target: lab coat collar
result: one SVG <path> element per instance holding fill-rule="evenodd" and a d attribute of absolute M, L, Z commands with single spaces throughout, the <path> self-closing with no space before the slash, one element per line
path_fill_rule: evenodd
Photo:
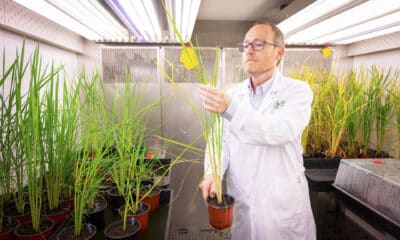
<path fill-rule="evenodd" d="M 273 75 L 272 84 L 267 94 L 275 94 L 281 90 L 283 86 L 282 77 L 282 76 L 281 72 L 277 69 L 275 69 L 275 71 Z M 240 95 L 243 95 L 248 94 L 248 87 L 250 83 L 250 78 L 249 78 L 242 82 L 241 92 L 240 90 Z"/>

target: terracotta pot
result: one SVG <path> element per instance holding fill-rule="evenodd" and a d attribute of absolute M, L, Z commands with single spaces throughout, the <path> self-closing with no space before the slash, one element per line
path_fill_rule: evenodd
<path fill-rule="evenodd" d="M 126 224 L 126 228 L 127 229 L 123 230 L 123 220 L 121 220 L 115 221 L 108 225 L 104 231 L 104 236 L 105 234 L 106 239 L 112 240 L 114 239 L 127 240 L 131 240 L 135 239 L 135 234 L 136 236 L 139 231 L 141 226 L 139 222 L 133 218 L 132 219 L 127 221 Z"/>
<path fill-rule="evenodd" d="M 149 213 L 151 214 L 157 211 L 159 207 L 160 203 L 160 195 L 161 191 L 160 188 L 156 187 L 155 187 L 150 194 L 142 199 L 141 201 L 146 203 L 150 206 L 150 210 Z M 146 188 L 148 187 L 143 187 L 144 191 L 148 190 Z"/>
<path fill-rule="evenodd" d="M 53 220 L 54 220 L 56 226 L 57 226 L 63 222 L 67 216 L 69 216 L 71 212 L 70 208 L 70 204 L 67 202 L 60 202 L 59 208 L 51 210 L 49 209 L 43 211 L 43 216 L 47 217 Z"/>
<path fill-rule="evenodd" d="M 14 230 L 19 223 L 19 221 L 10 217 L 7 221 L 5 220 L 4 219 L 2 223 L 3 225 L 3 232 L 0 233 L 0 240 L 13 240 L 14 238 Z"/>
<path fill-rule="evenodd" d="M 141 202 L 139 205 L 139 209 L 136 213 L 128 212 L 128 215 L 127 220 L 129 220 L 133 218 L 137 220 L 140 223 L 141 227 L 139 231 L 141 233 L 147 232 L 146 231 L 148 227 L 149 217 L 149 213 L 150 207 L 147 203 Z M 123 217 L 125 207 L 125 205 L 124 205 L 120 207 L 119 211 L 119 215 L 120 215 L 122 219 Z"/>
<path fill-rule="evenodd" d="M 53 220 L 48 218 L 42 218 L 40 222 L 40 231 L 38 232 L 33 230 L 32 226 L 32 222 L 30 221 L 19 224 L 14 230 L 15 238 L 17 240 L 39 240 L 48 239 L 52 233 L 54 228 L 55 224 Z"/>
<path fill-rule="evenodd" d="M 207 200 L 208 205 L 209 221 L 211 226 L 219 230 L 220 230 L 231 227 L 232 224 L 233 214 L 234 199 L 233 197 L 226 194 L 223 194 L 222 199 L 222 203 L 218 204 L 216 196 L 215 198 L 210 198 L 210 196 Z"/>
<path fill-rule="evenodd" d="M 59 240 L 68 240 L 72 239 L 77 240 L 90 240 L 95 239 L 95 236 L 97 232 L 96 226 L 95 226 L 92 224 L 84 224 L 83 223 L 81 232 L 79 236 L 75 236 L 74 231 L 74 225 L 67 227 L 62 230 L 56 235 L 56 239 Z M 73 236 L 73 238 L 70 237 Z"/>

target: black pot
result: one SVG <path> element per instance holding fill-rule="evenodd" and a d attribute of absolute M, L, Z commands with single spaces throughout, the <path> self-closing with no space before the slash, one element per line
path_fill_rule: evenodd
<path fill-rule="evenodd" d="M 96 226 L 97 229 L 103 229 L 105 225 L 105 210 L 107 206 L 108 205 L 106 200 L 103 198 L 96 198 L 95 201 L 94 208 L 89 208 L 87 212 L 87 222 L 92 224 Z"/>
<path fill-rule="evenodd" d="M 111 186 L 107 192 L 107 199 L 113 212 L 118 212 L 118 210 L 121 206 L 125 204 L 125 200 L 123 196 L 119 194 L 116 186 L 113 186 L 112 188 Z"/>
<path fill-rule="evenodd" d="M 127 221 L 126 224 L 126 228 L 127 229 L 123 230 L 123 220 L 121 220 L 115 221 L 108 225 L 104 231 L 104 236 L 105 234 L 106 239 L 112 240 L 116 239 L 125 240 L 133 240 L 139 231 L 140 229 L 140 223 L 133 219 L 131 221 Z"/>

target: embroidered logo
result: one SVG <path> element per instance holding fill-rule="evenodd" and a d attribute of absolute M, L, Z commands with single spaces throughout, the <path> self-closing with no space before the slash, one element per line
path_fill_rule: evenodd
<path fill-rule="evenodd" d="M 276 102 L 275 100 L 274 107 L 276 109 L 278 109 L 283 107 L 285 103 L 285 101 L 283 100 L 277 100 Z"/>

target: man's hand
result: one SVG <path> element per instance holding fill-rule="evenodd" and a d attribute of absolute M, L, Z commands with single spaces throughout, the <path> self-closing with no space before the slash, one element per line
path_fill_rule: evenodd
<path fill-rule="evenodd" d="M 202 195 L 204 200 L 207 201 L 208 196 L 213 197 L 211 198 L 215 197 L 215 190 L 214 186 L 213 175 L 211 174 L 206 176 L 205 176 L 201 184 L 200 183 L 200 187 L 202 191 Z"/>
<path fill-rule="evenodd" d="M 223 113 L 227 109 L 231 102 L 231 97 L 227 94 L 223 92 L 223 91 L 213 87 L 205 85 L 201 85 L 199 91 L 200 89 L 200 95 L 203 100 L 203 105 L 205 108 L 207 110 L 214 113 Z"/>

